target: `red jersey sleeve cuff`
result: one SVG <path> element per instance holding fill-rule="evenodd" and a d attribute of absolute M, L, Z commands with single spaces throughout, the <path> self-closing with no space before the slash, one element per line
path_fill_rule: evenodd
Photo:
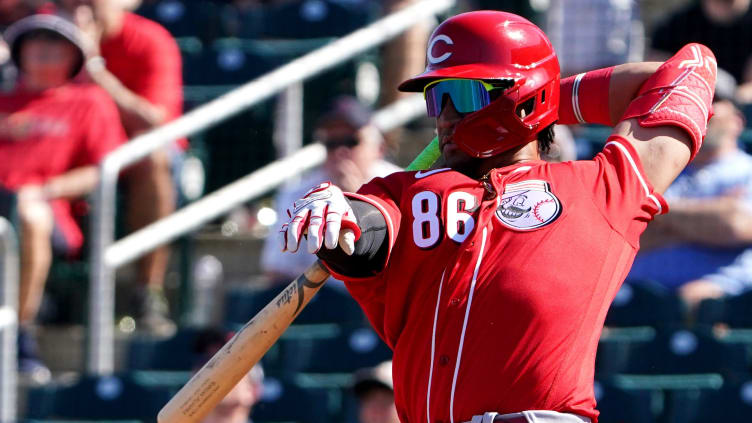
<path fill-rule="evenodd" d="M 635 173 L 648 202 L 653 205 L 654 210 L 651 210 L 654 216 L 664 214 L 669 211 L 669 205 L 661 194 L 654 191 L 653 187 L 645 175 L 639 156 L 631 143 L 624 138 L 618 135 L 612 135 L 608 139 L 604 149 L 611 148 L 620 153 L 626 160 L 629 166 Z"/>

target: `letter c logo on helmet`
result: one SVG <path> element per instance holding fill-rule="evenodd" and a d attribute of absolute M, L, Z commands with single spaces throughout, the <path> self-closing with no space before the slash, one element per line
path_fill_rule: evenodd
<path fill-rule="evenodd" d="M 452 54 L 450 51 L 446 52 L 438 57 L 433 56 L 433 50 L 437 42 L 442 41 L 448 45 L 453 45 L 454 43 L 452 39 L 449 36 L 442 34 L 435 36 L 429 44 L 427 52 L 427 58 L 430 64 L 437 64 L 442 62 L 448 59 Z"/>

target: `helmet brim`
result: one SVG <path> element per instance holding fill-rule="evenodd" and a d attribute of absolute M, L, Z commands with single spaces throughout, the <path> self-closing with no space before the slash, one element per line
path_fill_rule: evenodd
<path fill-rule="evenodd" d="M 521 73 L 499 68 L 500 67 L 474 63 L 476 64 L 466 64 L 427 71 L 417 76 L 405 81 L 398 86 L 398 91 L 409 92 L 422 92 L 426 86 L 431 82 L 439 79 L 452 78 L 492 80 L 517 79 L 523 76 Z"/>

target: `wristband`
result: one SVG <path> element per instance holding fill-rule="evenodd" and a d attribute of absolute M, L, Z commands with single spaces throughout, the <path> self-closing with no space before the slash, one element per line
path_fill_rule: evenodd
<path fill-rule="evenodd" d="M 95 56 L 86 60 L 85 67 L 88 73 L 91 74 L 97 73 L 105 69 L 106 69 L 106 63 L 105 59 L 101 56 Z"/>
<path fill-rule="evenodd" d="M 568 77 L 561 82 L 561 95 L 559 111 L 559 123 L 567 125 L 591 123 L 612 126 L 609 104 L 609 92 L 610 80 L 614 67 L 608 67 Z"/>

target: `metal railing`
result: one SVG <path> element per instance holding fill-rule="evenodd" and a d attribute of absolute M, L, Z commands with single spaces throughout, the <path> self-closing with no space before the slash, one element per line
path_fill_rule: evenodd
<path fill-rule="evenodd" d="M 413 26 L 449 9 L 455 4 L 455 0 L 422 0 L 318 49 L 244 85 L 190 112 L 170 123 L 132 140 L 107 156 L 100 165 L 100 180 L 93 196 L 91 267 L 89 294 L 89 331 L 87 339 L 87 369 L 89 373 L 110 374 L 114 369 L 114 321 L 115 269 L 126 261 L 116 257 L 126 248 L 133 252 L 134 238 L 124 239 L 125 247 L 113 245 L 115 228 L 115 200 L 118 175 L 123 168 L 141 160 L 178 139 L 205 129 L 298 83 L 387 41 Z M 179 231 L 170 230 L 170 237 L 163 239 L 162 244 L 199 226 L 191 220 L 205 222 L 208 215 L 223 212 L 215 207 L 209 214 L 198 211 L 199 207 L 190 206 L 177 212 L 185 222 Z M 228 198 L 228 192 L 234 195 L 253 188 L 248 182 L 252 175 L 209 196 L 212 202 Z M 141 240 L 148 239 L 143 233 L 156 225 L 167 231 L 172 227 L 164 222 L 168 217 L 133 234 Z M 302 153 L 316 155 L 316 145 Z M 312 156 L 306 156 L 305 162 L 313 166 Z M 129 260 L 138 257 L 141 253 L 129 253 Z M 323 153 L 319 150 L 319 160 L 323 160 Z M 302 165 L 298 171 L 306 169 Z M 170 224 L 176 223 L 174 217 Z M 208 207 L 206 202 L 201 207 Z"/>
<path fill-rule="evenodd" d="M 0 217 L 0 274 L 2 278 L 0 292 L 0 422 L 16 422 L 17 358 L 18 303 L 19 287 L 19 258 L 17 237 L 11 224 L 4 218 Z"/>
<path fill-rule="evenodd" d="M 182 208 L 174 213 L 128 235 L 109 246 L 104 257 L 104 265 L 113 268 L 118 268 L 138 258 L 156 248 L 194 230 L 238 206 L 274 189 L 288 179 L 320 164 L 325 160 L 326 154 L 325 148 L 320 144 L 312 144 L 301 149 L 283 159 L 275 161 L 232 183 Z M 420 94 L 415 94 L 398 101 L 374 114 L 373 124 L 385 133 L 425 113 L 425 102 Z"/>

